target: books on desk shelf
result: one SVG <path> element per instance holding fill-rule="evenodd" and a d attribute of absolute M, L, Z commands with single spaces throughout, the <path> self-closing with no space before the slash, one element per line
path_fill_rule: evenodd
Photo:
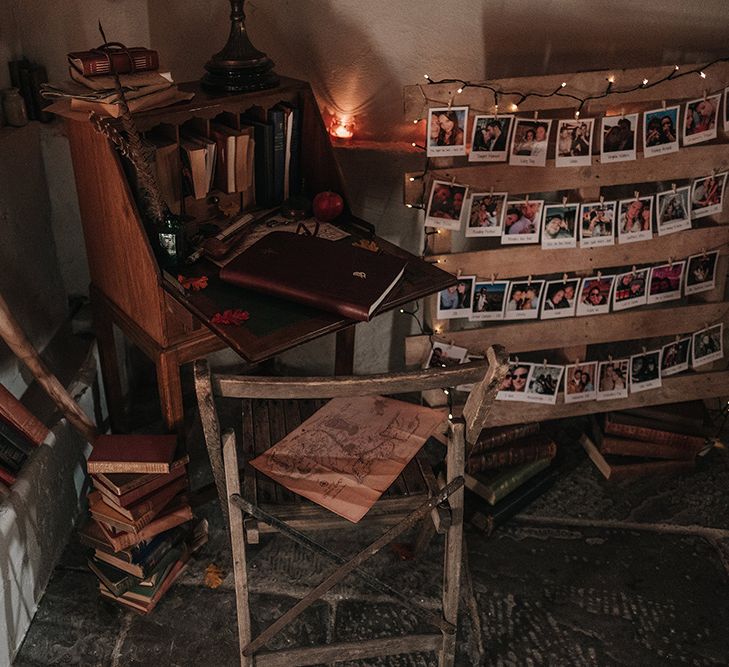
<path fill-rule="evenodd" d="M 345 242 L 335 242 L 313 236 L 307 236 L 284 232 L 272 232 L 259 240 L 223 267 L 219 277 L 229 283 L 338 314 L 344 317 L 366 322 L 403 275 L 408 260 L 387 254 L 372 252 Z"/>
<path fill-rule="evenodd" d="M 215 187 L 224 193 L 242 192 L 244 196 L 244 207 L 256 202 L 253 193 L 253 175 L 255 146 L 252 127 L 245 127 L 239 130 L 231 128 L 221 123 L 213 122 L 210 126 L 211 138 L 216 142 L 216 166 L 214 182 Z"/>

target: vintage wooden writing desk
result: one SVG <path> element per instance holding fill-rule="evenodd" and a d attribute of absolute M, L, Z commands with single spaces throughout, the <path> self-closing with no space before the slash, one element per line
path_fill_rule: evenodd
<path fill-rule="evenodd" d="M 179 366 L 229 345 L 248 362 L 259 362 L 301 343 L 329 333 L 337 332 L 337 373 L 351 373 L 353 360 L 354 322 L 335 315 L 231 287 L 218 280 L 216 266 L 203 262 L 189 268 L 188 275 L 204 273 L 209 276 L 209 288 L 199 293 L 181 291 L 176 279 L 159 270 L 120 160 L 109 141 L 92 127 L 85 113 L 58 110 L 65 119 L 74 168 L 91 278 L 91 296 L 103 375 L 113 430 L 122 430 L 122 393 L 114 337 L 114 324 L 155 363 L 162 413 L 168 428 L 175 430 L 181 426 L 183 411 Z M 261 92 L 213 97 L 194 83 L 179 86 L 196 94 L 190 102 L 134 115 L 140 132 L 159 130 L 179 142 L 180 129 L 187 126 L 206 134 L 210 121 L 221 117 L 234 127 L 240 127 L 242 113 L 255 106 L 265 110 L 283 100 L 302 110 L 301 169 L 308 197 L 324 189 L 344 193 L 341 176 L 309 83 L 283 78 L 278 88 Z M 378 238 L 377 242 L 385 251 L 408 256 L 410 260 L 403 280 L 378 310 L 382 312 L 442 289 L 454 281 L 450 275 Z M 211 315 L 230 308 L 245 308 L 252 317 L 241 327 L 210 324 Z M 187 198 L 183 202 L 184 213 L 199 222 L 213 217 L 217 208 L 207 200 Z M 241 193 L 227 194 L 211 192 L 227 203 L 242 206 Z M 347 210 L 341 219 L 356 232 L 357 219 Z"/>

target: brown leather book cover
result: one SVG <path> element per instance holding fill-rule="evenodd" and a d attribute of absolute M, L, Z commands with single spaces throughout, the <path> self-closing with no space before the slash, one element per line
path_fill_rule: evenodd
<path fill-rule="evenodd" d="M 608 454 L 662 459 L 689 460 L 693 459 L 701 448 L 688 445 L 680 445 L 661 443 L 655 443 L 647 441 L 605 436 L 599 446 L 600 450 L 603 454 Z"/>
<path fill-rule="evenodd" d="M 157 480 L 163 479 L 167 473 L 154 474 L 140 473 L 95 473 L 93 476 L 94 481 L 98 481 L 107 487 L 112 492 L 121 497 Z M 186 454 L 178 458 L 170 464 L 170 473 L 183 474 L 179 469 L 185 467 L 189 461 L 189 455 Z M 160 481 L 158 486 L 162 485 L 165 481 Z M 150 491 L 145 491 L 144 495 Z M 142 496 L 138 494 L 137 498 Z"/>
<path fill-rule="evenodd" d="M 93 449 L 87 461 L 87 469 L 90 474 L 103 473 L 169 473 L 177 445 L 177 437 L 173 435 L 99 435 L 94 442 Z"/>
<path fill-rule="evenodd" d="M 88 51 L 72 52 L 67 54 L 69 64 L 84 76 L 108 75 L 114 72 L 121 74 L 144 71 L 157 70 L 159 66 L 158 52 L 144 47 L 132 47 L 128 48 L 121 45 L 109 45 L 109 47 L 102 47 Z"/>
<path fill-rule="evenodd" d="M 466 464 L 466 472 L 471 473 L 524 463 L 544 458 L 551 459 L 556 455 L 557 446 L 551 439 L 545 436 L 539 436 L 516 441 L 505 448 L 486 452 L 469 457 Z"/>
<path fill-rule="evenodd" d="M 159 509 L 155 510 L 149 510 L 135 519 L 131 519 L 117 511 L 119 508 L 113 508 L 102 500 L 101 494 L 94 490 L 89 495 L 89 511 L 92 517 L 96 520 L 104 523 L 116 530 L 138 534 L 140 530 L 150 523 L 160 511 Z"/>
<path fill-rule="evenodd" d="M 664 430 L 634 423 L 627 423 L 631 419 L 619 413 L 606 413 L 605 418 L 605 425 L 604 430 L 606 435 L 614 435 L 637 440 L 642 440 L 655 443 L 678 446 L 693 447 L 699 450 L 705 443 L 705 437 L 680 433 L 668 429 Z"/>
<path fill-rule="evenodd" d="M 0 385 L 0 416 L 5 422 L 14 427 L 26 436 L 30 441 L 36 445 L 41 444 L 47 436 L 48 432 L 48 428 L 39 420 L 12 394 L 2 385 Z"/>
<path fill-rule="evenodd" d="M 479 436 L 470 453 L 472 455 L 476 454 L 482 451 L 493 449 L 538 433 L 540 429 L 540 422 L 533 423 L 513 425 L 488 429 L 484 429 Z"/>
<path fill-rule="evenodd" d="M 117 506 L 124 507 L 128 507 L 177 479 L 185 474 L 186 468 L 183 464 L 172 469 L 169 474 L 151 475 L 133 475 L 133 477 L 149 478 L 144 483 L 123 494 L 116 493 L 115 489 L 105 483 L 102 479 L 103 475 L 96 475 L 92 476 L 92 481 L 94 486 L 97 490 L 108 498 L 110 502 Z M 122 475 L 110 475 L 113 477 L 118 477 Z"/>
<path fill-rule="evenodd" d="M 298 235 L 288 232 L 272 232 L 258 241 L 226 265 L 220 272 L 221 279 L 238 286 L 297 302 L 359 321 L 368 321 L 377 307 L 402 276 L 408 260 L 382 253 L 378 253 L 353 246 L 351 240 L 333 241 L 313 236 Z"/>
<path fill-rule="evenodd" d="M 10 472 L 2 466 L 0 466 L 0 481 L 9 486 L 13 485 L 17 479 L 15 475 Z"/>
<path fill-rule="evenodd" d="M 99 497 L 104 503 L 117 512 L 125 516 L 132 521 L 136 521 L 152 512 L 152 517 L 159 513 L 177 494 L 188 488 L 188 481 L 186 477 L 178 478 L 167 485 L 153 492 L 132 505 L 125 507 L 118 505 L 108 496 L 103 492 L 99 492 Z"/>

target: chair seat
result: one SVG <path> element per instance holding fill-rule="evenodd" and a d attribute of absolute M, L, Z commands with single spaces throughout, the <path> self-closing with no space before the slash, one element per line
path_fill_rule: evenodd
<path fill-rule="evenodd" d="M 243 495 L 265 511 L 288 523 L 291 527 L 302 530 L 327 530 L 353 525 L 351 522 L 281 486 L 249 465 L 248 461 L 264 452 L 296 428 L 325 404 L 326 400 L 314 399 L 242 399 L 242 425 L 244 449 L 242 458 L 245 462 L 243 473 Z M 408 464 L 375 505 L 359 523 L 363 525 L 375 525 L 388 526 L 397 523 L 429 497 L 438 487 L 431 468 L 422 455 L 418 454 Z M 247 541 L 252 544 L 258 543 L 258 534 L 277 530 L 250 517 L 246 517 L 244 523 Z"/>

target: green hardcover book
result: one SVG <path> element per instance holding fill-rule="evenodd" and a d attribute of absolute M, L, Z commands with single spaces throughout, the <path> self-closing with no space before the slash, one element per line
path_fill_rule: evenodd
<path fill-rule="evenodd" d="M 140 583 L 140 579 L 109 564 L 96 558 L 89 558 L 87 562 L 89 568 L 97 577 L 114 595 L 119 596 Z"/>
<path fill-rule="evenodd" d="M 492 506 L 530 479 L 549 466 L 552 458 L 543 458 L 535 461 L 519 465 L 500 471 L 494 476 L 489 476 L 481 473 L 465 474 L 465 486 L 488 502 Z"/>

